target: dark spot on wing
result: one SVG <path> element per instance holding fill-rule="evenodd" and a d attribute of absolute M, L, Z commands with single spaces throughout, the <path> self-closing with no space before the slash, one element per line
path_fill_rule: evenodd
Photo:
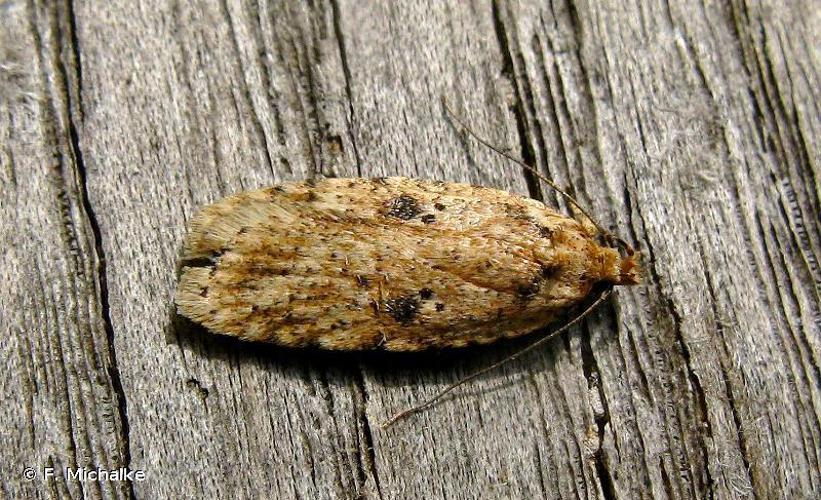
<path fill-rule="evenodd" d="M 421 221 L 426 224 L 430 224 L 434 223 L 436 219 L 434 215 L 432 214 L 426 214 L 421 217 Z"/>
<path fill-rule="evenodd" d="M 398 197 L 391 200 L 388 204 L 386 215 L 404 220 L 410 220 L 420 213 L 420 209 L 417 200 L 407 194 L 403 194 Z"/>
<path fill-rule="evenodd" d="M 417 313 L 419 308 L 418 300 L 413 296 L 406 296 L 386 301 L 385 306 L 385 310 L 398 322 L 403 325 L 408 325 L 413 319 Z"/>
<path fill-rule="evenodd" d="M 555 265 L 541 265 L 541 271 L 542 277 L 546 279 L 551 279 L 555 277 L 561 270 L 561 266 L 553 264 Z"/>
<path fill-rule="evenodd" d="M 359 286 L 365 288 L 369 287 L 370 283 L 369 279 L 365 277 L 360 275 L 356 275 L 355 278 L 358 285 Z"/>
<path fill-rule="evenodd" d="M 553 235 L 553 230 L 545 226 L 539 225 L 537 223 L 536 227 L 538 232 L 540 236 L 544 238 L 551 238 Z"/>
<path fill-rule="evenodd" d="M 438 203 L 434 203 L 434 208 L 439 211 L 443 211 L 445 209 L 445 205 L 441 203 L 437 202 Z"/>
<path fill-rule="evenodd" d="M 533 298 L 538 292 L 540 288 L 540 279 L 535 279 L 529 283 L 521 284 L 517 287 L 516 292 L 517 296 L 521 299 L 527 300 Z"/>
<path fill-rule="evenodd" d="M 313 190 L 309 190 L 307 193 L 306 197 L 306 201 L 311 202 L 315 201 L 319 198 Z"/>
<path fill-rule="evenodd" d="M 436 311 L 439 312 L 443 311 L 445 308 L 445 307 L 444 303 L 436 303 L 435 306 Z"/>
<path fill-rule="evenodd" d="M 419 292 L 420 297 L 424 300 L 427 300 L 431 298 L 433 294 L 433 291 L 429 288 L 425 287 L 427 288 L 422 288 Z"/>

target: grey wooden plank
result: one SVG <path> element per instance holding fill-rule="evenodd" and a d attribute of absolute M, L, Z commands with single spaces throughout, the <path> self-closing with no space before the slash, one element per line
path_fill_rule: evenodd
<path fill-rule="evenodd" d="M 810 2 L 762 4 L 502 2 L 339 2 L 5 2 L 0 50 L 3 277 L 4 393 L 2 478 L 5 496 L 136 497 L 597 498 L 809 497 L 819 489 L 819 350 L 818 17 Z M 207 335 L 171 315 L 175 268 L 186 221 L 199 206 L 231 192 L 314 175 L 408 175 L 477 183 L 544 197 L 549 204 L 563 204 L 508 163 L 458 133 L 443 115 L 438 97 L 445 96 L 479 132 L 571 188 L 594 214 L 644 251 L 648 284 L 620 292 L 581 327 L 465 388 L 436 407 L 384 431 L 378 423 L 523 344 L 418 356 L 347 356 L 247 345 Z M 49 465 L 144 469 L 145 482 L 24 481 L 21 467 Z"/>
<path fill-rule="evenodd" d="M 68 70 L 77 54 L 66 50 L 68 18 L 58 5 L 3 5 L 3 28 L 0 32 L 0 134 L 2 138 L 0 224 L 3 251 L 0 331 L 3 335 L 2 418 L 2 496 L 6 498 L 32 498 L 36 496 L 101 498 L 129 495 L 130 484 L 114 482 L 82 482 L 66 478 L 60 471 L 66 468 L 101 467 L 113 470 L 129 462 L 126 425 L 122 413 L 123 397 L 105 304 L 105 264 L 99 251 L 100 231 L 88 201 L 84 168 L 74 129 L 79 112 L 76 73 Z M 44 481 L 47 466 L 58 472 L 53 480 Z M 34 467 L 34 480 L 25 480 L 25 467 Z"/>

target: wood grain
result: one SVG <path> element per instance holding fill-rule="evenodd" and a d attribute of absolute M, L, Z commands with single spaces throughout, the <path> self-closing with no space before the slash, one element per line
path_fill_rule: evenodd
<path fill-rule="evenodd" d="M 0 494 L 7 498 L 813 498 L 821 489 L 821 375 L 819 119 L 819 11 L 813 2 L 540 2 L 166 1 L 8 0 L 0 4 L 0 280 L 2 359 L 0 422 Z M 415 356 L 333 355 L 256 346 L 211 336 L 174 316 L 171 305 L 186 222 L 198 207 L 231 193 L 312 176 L 403 175 L 474 183 L 525 193 L 566 209 L 544 185 L 461 134 L 442 112 L 441 95 L 483 135 L 567 186 L 591 212 L 644 252 L 647 286 L 622 290 L 581 327 L 475 382 L 428 411 L 383 431 L 380 422 L 525 344 L 521 343 Z M 79 481 L 65 471 L 74 467 L 144 470 L 144 481 Z M 34 467 L 38 477 L 27 481 L 23 468 Z M 44 479 L 43 467 L 55 467 L 55 477 Z"/>

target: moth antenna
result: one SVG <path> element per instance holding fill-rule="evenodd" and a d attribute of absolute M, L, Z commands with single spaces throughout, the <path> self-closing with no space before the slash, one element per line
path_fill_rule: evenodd
<path fill-rule="evenodd" d="M 609 244 L 614 246 L 617 245 L 623 248 L 628 255 L 633 255 L 634 251 L 632 247 L 627 243 L 607 230 L 580 205 L 575 198 L 557 185 L 550 179 L 543 175 L 535 168 L 527 164 L 523 161 L 502 150 L 498 147 L 493 145 L 473 131 L 450 107 L 446 99 L 443 95 L 441 98 L 442 104 L 446 112 L 458 125 L 472 136 L 477 141 L 503 157 L 515 163 L 530 172 L 558 193 L 569 202 L 585 216 L 590 221 Z"/>
<path fill-rule="evenodd" d="M 605 301 L 612 291 L 612 287 L 608 287 L 602 292 L 598 298 L 585 309 L 559 328 L 525 347 L 504 358 L 461 379 L 445 388 L 434 396 L 423 403 L 396 414 L 381 425 L 385 429 L 397 422 L 409 416 L 425 410 L 429 408 L 446 395 L 455 389 L 488 372 L 500 367 L 543 344 L 559 335 L 580 321 L 589 314 L 600 304 Z"/>

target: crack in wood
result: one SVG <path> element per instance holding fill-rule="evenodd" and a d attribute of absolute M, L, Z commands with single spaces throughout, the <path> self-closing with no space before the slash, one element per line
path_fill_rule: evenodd
<path fill-rule="evenodd" d="M 368 394 L 365 384 L 364 373 L 360 367 L 355 383 L 359 397 L 355 398 L 356 404 L 357 418 L 360 424 L 363 441 L 358 448 L 360 474 L 364 480 L 369 474 L 373 479 L 375 488 L 379 498 L 383 498 L 382 489 L 379 476 L 376 465 L 376 457 L 372 429 L 366 412 L 368 398 Z"/>
<path fill-rule="evenodd" d="M 499 2 L 495 0 L 492 3 L 492 16 L 494 31 L 500 51 L 503 57 L 503 64 L 502 73 L 511 81 L 514 91 L 515 103 L 509 107 L 514 116 L 519 141 L 520 159 L 526 164 L 538 169 L 537 159 L 534 146 L 529 142 L 527 130 L 527 119 L 524 108 L 524 102 L 518 85 L 519 81 L 516 74 L 516 65 L 509 44 L 504 21 L 502 20 Z M 540 182 L 533 172 L 522 168 L 522 174 L 525 179 L 530 196 L 534 199 L 544 201 L 544 196 Z M 536 130 L 535 135 L 537 140 L 541 141 L 541 130 Z"/>

